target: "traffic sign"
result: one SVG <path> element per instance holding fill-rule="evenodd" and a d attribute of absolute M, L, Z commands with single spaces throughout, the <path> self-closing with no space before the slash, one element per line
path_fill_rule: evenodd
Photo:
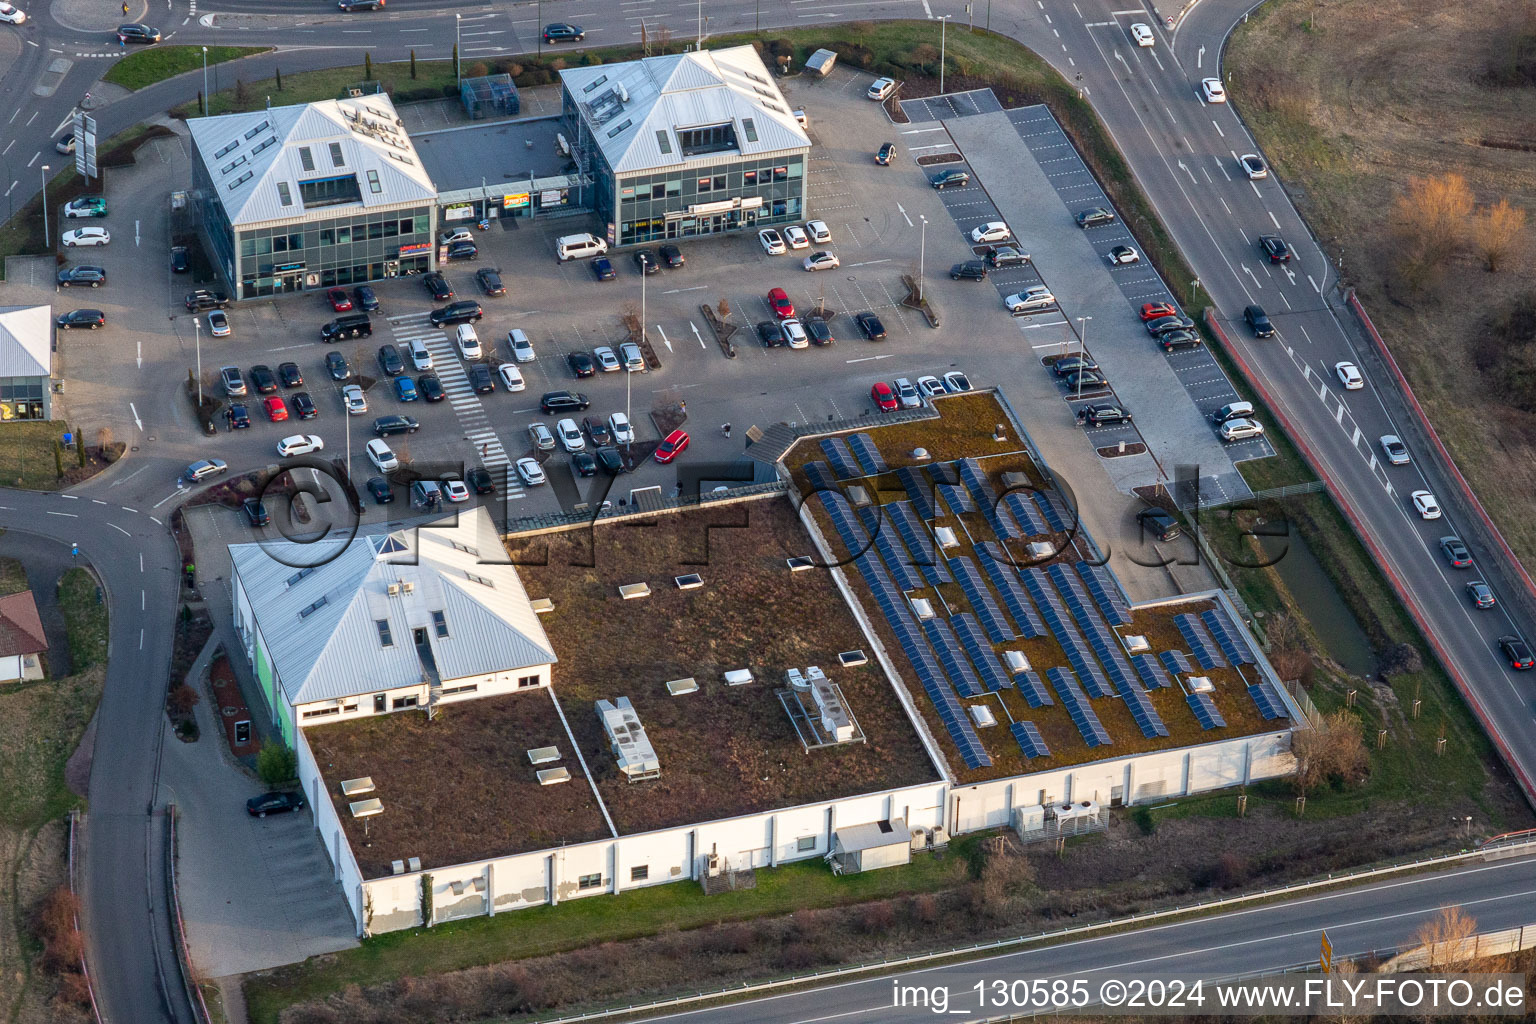
<path fill-rule="evenodd" d="M 1331 973 L 1333 948 L 1330 941 L 1327 936 L 1325 931 L 1321 932 L 1320 954 L 1319 963 L 1322 973 Z"/>
<path fill-rule="evenodd" d="M 83 110 L 75 110 L 73 122 L 73 134 L 75 145 L 75 165 L 78 174 L 87 179 L 97 177 L 96 121 Z"/>

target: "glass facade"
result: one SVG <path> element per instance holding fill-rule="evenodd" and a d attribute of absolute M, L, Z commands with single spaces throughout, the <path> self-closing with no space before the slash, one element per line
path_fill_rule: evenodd
<path fill-rule="evenodd" d="M 46 393 L 50 382 L 44 377 L 0 377 L 0 421 L 27 419 L 47 419 Z"/>
<path fill-rule="evenodd" d="M 365 282 L 428 271 L 432 254 L 432 208 L 424 206 L 418 208 L 377 211 L 340 216 L 327 220 L 245 229 L 238 231 L 239 298 L 245 298 Z M 423 247 L 402 256 L 401 249 Z"/>
<path fill-rule="evenodd" d="M 613 185 L 619 246 L 797 221 L 804 212 L 805 185 L 803 156 L 799 154 L 763 157 L 725 159 L 713 165 L 621 177 Z"/>

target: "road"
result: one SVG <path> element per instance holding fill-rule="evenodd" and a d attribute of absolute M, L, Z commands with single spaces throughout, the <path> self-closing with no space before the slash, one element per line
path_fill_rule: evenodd
<path fill-rule="evenodd" d="M 1067 942 L 955 964 L 824 986 L 794 993 L 647 1018 L 656 1024 L 806 1024 L 836 1020 L 848 1024 L 935 1019 L 932 1008 L 893 1007 L 893 978 L 905 986 L 946 987 L 951 994 L 947 1019 L 961 1021 L 1005 1015 L 1009 1007 L 990 1004 L 978 1015 L 975 984 L 980 980 L 1086 979 L 1091 990 L 1105 978 L 1220 978 L 1277 971 L 1317 959 L 1324 929 L 1338 957 L 1412 945 L 1416 929 L 1447 905 L 1461 905 L 1485 932 L 1532 924 L 1532 897 L 1536 895 L 1536 858 L 1474 865 L 1437 874 L 1389 881 L 1211 916 Z"/>

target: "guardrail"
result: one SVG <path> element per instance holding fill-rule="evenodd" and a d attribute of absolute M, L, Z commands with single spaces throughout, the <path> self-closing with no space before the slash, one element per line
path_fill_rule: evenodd
<path fill-rule="evenodd" d="M 169 803 L 166 809 L 168 836 L 167 859 L 167 889 L 172 913 L 169 922 L 174 933 L 179 968 L 188 999 L 200 1024 L 211 1024 L 211 1018 L 200 988 L 195 979 L 190 955 L 185 938 L 185 928 L 180 906 L 176 867 L 177 855 L 176 822 L 176 804 Z"/>
<path fill-rule="evenodd" d="M 68 878 L 69 890 L 73 896 L 76 892 L 76 836 L 79 814 L 78 810 L 71 810 L 69 814 L 68 855 Z M 94 986 L 86 961 L 84 941 L 82 943 L 80 961 L 80 970 L 85 980 L 93 1018 L 97 1024 L 104 1024 L 95 996 Z M 75 931 L 80 932 L 77 913 L 73 920 Z"/>

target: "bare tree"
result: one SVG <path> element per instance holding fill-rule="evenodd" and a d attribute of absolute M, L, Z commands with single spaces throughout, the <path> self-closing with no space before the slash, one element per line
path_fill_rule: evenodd
<path fill-rule="evenodd" d="M 1408 285 L 1416 291 L 1430 284 L 1449 261 L 1464 246 L 1469 221 L 1475 205 L 1470 189 L 1461 175 L 1449 173 L 1436 177 L 1411 179 L 1406 193 L 1398 198 L 1393 211 L 1393 231 L 1398 239 L 1398 271 Z"/>
<path fill-rule="evenodd" d="M 1476 920 L 1458 906 L 1448 905 L 1441 908 L 1436 916 L 1424 922 L 1415 932 L 1415 943 L 1422 947 L 1426 957 L 1424 969 L 1433 973 L 1453 973 L 1467 970 L 1475 956 L 1477 927 Z"/>
<path fill-rule="evenodd" d="M 1527 214 L 1523 208 L 1514 206 L 1506 199 L 1500 199 L 1497 203 L 1481 209 L 1473 219 L 1470 232 L 1473 247 L 1484 262 L 1487 272 L 1496 272 L 1517 247 L 1526 226 Z"/>
<path fill-rule="evenodd" d="M 1304 794 L 1330 779 L 1338 778 L 1350 783 L 1360 781 L 1364 776 L 1369 762 L 1362 738 L 1362 729 L 1359 719 L 1348 711 L 1342 709 L 1326 716 L 1315 728 L 1295 732 L 1291 750 L 1299 763 L 1295 783 L 1298 793 Z"/>

